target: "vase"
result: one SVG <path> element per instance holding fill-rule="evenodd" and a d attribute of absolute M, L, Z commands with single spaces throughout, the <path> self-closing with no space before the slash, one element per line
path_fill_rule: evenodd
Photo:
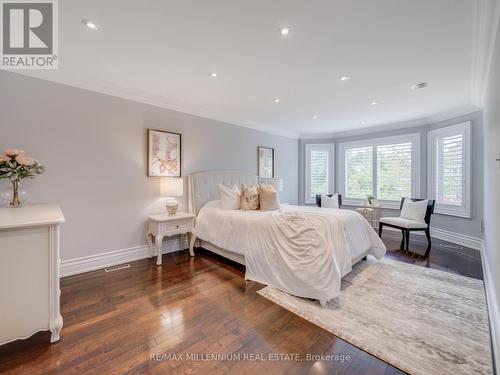
<path fill-rule="evenodd" d="M 27 193 L 23 190 L 20 187 L 19 181 L 12 181 L 12 188 L 5 191 L 1 193 L 1 199 L 3 203 L 10 207 L 14 208 L 21 207 L 27 198 Z"/>

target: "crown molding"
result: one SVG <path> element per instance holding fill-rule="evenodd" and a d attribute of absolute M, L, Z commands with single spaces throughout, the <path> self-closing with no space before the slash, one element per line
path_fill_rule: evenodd
<path fill-rule="evenodd" d="M 472 103 L 478 108 L 482 108 L 484 101 L 492 58 L 495 45 L 500 13 L 500 0 L 475 0 L 473 4 L 474 9 L 473 38 L 473 44 L 471 94 Z"/>
<path fill-rule="evenodd" d="M 300 134 L 300 140 L 314 140 L 337 139 L 376 133 L 387 131 L 400 130 L 432 125 L 442 121 L 450 120 L 475 113 L 480 109 L 473 105 L 464 105 L 464 106 L 430 116 L 404 121 L 385 124 L 378 124 L 353 130 L 327 133 L 310 133 Z"/>
<path fill-rule="evenodd" d="M 82 89 L 128 100 L 188 114 L 218 121 L 231 125 L 243 127 L 266 133 L 294 139 L 299 139 L 299 134 L 294 132 L 256 122 L 246 119 L 242 119 L 222 111 L 213 110 L 185 102 L 169 98 L 131 87 L 119 86 L 109 82 L 75 74 L 68 74 L 61 71 L 24 71 L 11 71 L 11 72 L 22 75 Z"/>

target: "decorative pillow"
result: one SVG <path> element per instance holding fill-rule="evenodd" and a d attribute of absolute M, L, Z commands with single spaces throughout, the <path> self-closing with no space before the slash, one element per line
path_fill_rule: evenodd
<path fill-rule="evenodd" d="M 219 183 L 218 187 L 221 200 L 222 209 L 227 210 L 235 210 L 240 209 L 240 199 L 241 193 L 236 184 L 231 189 Z"/>
<path fill-rule="evenodd" d="M 427 199 L 421 201 L 413 202 L 408 197 L 404 201 L 400 216 L 402 218 L 413 220 L 421 222 L 425 222 L 425 216 L 427 208 L 428 203 Z"/>
<path fill-rule="evenodd" d="M 280 205 L 278 193 L 272 185 L 268 184 L 259 184 L 260 207 L 260 211 L 267 211 L 276 210 L 280 209 Z"/>
<path fill-rule="evenodd" d="M 331 197 L 327 197 L 329 196 L 322 194 L 321 197 L 321 207 L 330 208 L 334 208 L 338 209 L 339 207 L 339 203 L 338 194 L 335 194 Z"/>
<path fill-rule="evenodd" d="M 260 205 L 259 202 L 259 189 L 258 185 L 252 185 L 248 186 L 243 184 L 241 189 L 240 208 L 242 210 L 259 210 Z"/>

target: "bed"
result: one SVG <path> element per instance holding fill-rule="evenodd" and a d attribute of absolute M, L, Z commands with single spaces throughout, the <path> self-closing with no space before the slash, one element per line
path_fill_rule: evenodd
<path fill-rule="evenodd" d="M 379 259 L 384 256 L 386 248 L 376 233 L 361 215 L 354 211 L 305 206 L 283 205 L 279 211 L 255 211 L 223 210 L 219 201 L 218 184 L 228 186 L 258 183 L 258 177 L 251 173 L 236 171 L 212 171 L 193 174 L 188 177 L 189 210 L 196 215 L 195 234 L 201 247 L 246 266 L 245 278 L 276 287 L 288 293 L 301 297 L 318 299 L 322 304 L 340 294 L 340 279 L 351 271 L 353 265 L 370 254 Z"/>

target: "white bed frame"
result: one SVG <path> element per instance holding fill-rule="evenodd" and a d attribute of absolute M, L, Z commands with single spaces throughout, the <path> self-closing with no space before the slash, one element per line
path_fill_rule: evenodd
<path fill-rule="evenodd" d="M 219 170 L 217 171 L 209 171 L 196 173 L 188 176 L 188 210 L 196 216 L 198 215 L 199 211 L 207 202 L 220 199 L 217 185 L 221 184 L 231 188 L 234 185 L 241 186 L 242 184 L 253 185 L 258 183 L 258 178 L 256 174 L 247 172 L 226 170 Z M 243 255 L 235 253 L 231 251 L 223 249 L 209 242 L 199 239 L 198 240 L 201 247 L 231 260 L 243 265 L 245 265 L 245 260 Z"/>
<path fill-rule="evenodd" d="M 250 185 L 259 183 L 258 177 L 253 173 L 238 171 L 220 170 L 218 171 L 209 171 L 196 173 L 188 176 L 188 210 L 196 216 L 203 205 L 210 201 L 219 199 L 218 185 L 222 184 L 228 187 L 231 187 L 236 184 L 238 186 L 245 184 Z M 198 238 L 198 245 L 212 252 L 243 265 L 245 265 L 245 259 L 243 255 L 235 253 L 231 251 L 223 249 L 209 242 Z M 353 265 L 367 256 L 366 252 L 351 260 Z"/>

